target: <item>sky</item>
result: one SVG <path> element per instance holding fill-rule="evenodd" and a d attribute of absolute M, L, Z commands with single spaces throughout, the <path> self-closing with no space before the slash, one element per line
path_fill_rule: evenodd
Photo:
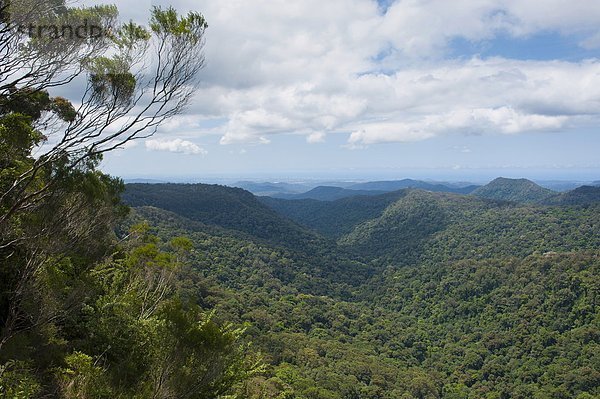
<path fill-rule="evenodd" d="M 171 5 L 181 11 L 193 10 L 203 13 L 208 22 L 205 51 L 206 65 L 201 74 L 202 84 L 187 110 L 161 127 L 154 137 L 138 141 L 106 157 L 102 167 L 106 172 L 126 178 L 189 179 L 224 177 L 288 179 L 301 178 L 405 178 L 486 179 L 498 176 L 552 179 L 600 180 L 600 0 L 386 0 L 173 0 L 169 3 L 116 0 L 123 19 L 143 20 L 152 5 Z"/>

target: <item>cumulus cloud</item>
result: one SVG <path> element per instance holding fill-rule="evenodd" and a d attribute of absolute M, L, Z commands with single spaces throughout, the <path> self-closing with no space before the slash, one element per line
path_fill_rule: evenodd
<path fill-rule="evenodd" d="M 325 136 L 326 136 L 324 132 L 314 132 L 310 134 L 309 134 L 306 139 L 308 143 L 312 144 L 324 142 L 325 140 Z"/>
<path fill-rule="evenodd" d="M 564 126 L 568 118 L 564 116 L 550 116 L 534 114 L 525 114 L 508 107 L 494 108 L 459 109 L 443 114 L 426 115 L 412 122 L 396 122 L 364 124 L 361 129 L 350 133 L 349 144 L 354 147 L 377 143 L 394 142 L 404 142 L 419 141 L 439 135 L 451 133 L 474 134 L 487 134 L 491 133 L 514 134 L 525 132 L 558 130 Z"/>
<path fill-rule="evenodd" d="M 164 151 L 176 153 L 181 153 L 191 155 L 203 155 L 207 154 L 207 151 L 199 146 L 189 141 L 184 140 L 177 138 L 179 139 L 167 140 L 162 140 L 156 139 L 146 140 L 145 145 L 148 150 L 155 151 Z"/>
<path fill-rule="evenodd" d="M 292 2 L 284 0 L 175 0 L 172 5 L 182 10 L 191 9 L 203 12 L 209 23 L 206 52 L 207 64 L 202 76 L 204 82 L 187 116 L 172 121 L 165 129 L 219 135 L 221 144 L 252 143 L 267 144 L 278 134 L 304 134 L 308 143 L 320 143 L 331 133 L 347 134 L 350 148 L 379 143 L 413 141 L 451 134 L 518 134 L 523 132 L 565 130 L 598 124 L 600 116 L 600 61 L 594 59 L 580 62 L 519 60 L 499 58 L 450 58 L 451 41 L 458 38 L 474 43 L 483 43 L 498 36 L 520 38 L 551 32 L 576 37 L 582 48 L 600 47 L 600 1 L 572 0 L 567 6 L 563 0 L 428 0 L 394 1 L 384 10 L 373 0 L 307 0 Z M 223 125 L 206 129 L 197 122 L 203 118 L 223 119 Z"/>

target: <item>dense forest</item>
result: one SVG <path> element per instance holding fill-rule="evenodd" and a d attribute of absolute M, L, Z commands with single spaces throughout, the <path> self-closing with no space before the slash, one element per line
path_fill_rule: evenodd
<path fill-rule="evenodd" d="M 562 194 L 546 190 L 526 180 L 499 179 L 486 186 L 451 186 L 407 180 L 364 183 L 340 189 L 321 188 L 297 199 L 258 197 L 240 188 L 199 184 L 128 184 L 98 170 L 103 156 L 135 139 L 149 137 L 161 123 L 182 111 L 198 85 L 197 74 L 203 65 L 204 33 L 208 26 L 201 13 L 178 14 L 174 9 L 153 8 L 148 29 L 132 22 L 119 24 L 115 6 L 73 7 L 56 0 L 15 9 L 0 1 L 0 386 L 0 398 L 130 399 L 340 399 L 519 398 L 586 399 L 600 397 L 600 187 L 582 187 Z M 40 17 L 39 24 L 95 23 L 107 34 L 74 41 L 15 32 L 14 23 Z M 85 82 L 80 104 L 52 94 L 54 88 Z M 156 65 L 141 63 L 151 52 Z M 293 187 L 279 184 L 265 190 Z"/>
<path fill-rule="evenodd" d="M 207 197 L 195 199 L 194 191 L 229 192 L 217 203 L 227 208 L 229 194 L 248 195 L 222 186 L 186 185 L 128 185 L 124 197 L 134 208 L 131 224 L 146 220 L 165 241 L 174 235 L 186 235 L 195 245 L 191 258 L 203 275 L 202 290 L 194 289 L 207 309 L 214 309 L 221 319 L 249 324 L 246 336 L 264 356 L 266 371 L 251 379 L 246 396 L 260 398 L 294 397 L 303 398 L 531 398 L 597 397 L 600 385 L 598 295 L 599 291 L 600 203 L 564 206 L 535 205 L 484 199 L 472 196 L 409 189 L 379 196 L 360 196 L 333 201 L 260 199 L 239 222 L 234 215 L 224 224 L 196 213 L 193 206 Z M 320 241 L 312 241 L 311 253 L 295 243 L 249 236 L 243 221 L 265 212 L 265 204 L 280 213 L 291 238 L 304 236 L 282 217 L 286 214 L 322 235 Z M 161 209 L 148 202 L 162 192 Z M 321 229 L 314 214 L 325 217 L 330 212 Z M 177 207 L 184 196 L 187 208 Z M 273 224 L 272 216 L 263 222 Z"/>

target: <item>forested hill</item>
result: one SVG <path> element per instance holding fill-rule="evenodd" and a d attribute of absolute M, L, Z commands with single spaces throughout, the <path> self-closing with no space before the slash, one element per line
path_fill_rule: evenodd
<path fill-rule="evenodd" d="M 489 199 L 502 200 L 523 203 L 538 203 L 543 201 L 556 194 L 554 191 L 544 188 L 529 180 L 525 179 L 510 179 L 501 177 L 496 179 L 484 186 L 478 188 L 471 193 L 475 196 Z"/>
<path fill-rule="evenodd" d="M 515 204 L 444 193 L 433 193 L 413 189 L 405 196 L 387 207 L 380 216 L 357 225 L 350 233 L 340 238 L 339 243 L 354 252 L 379 257 L 395 264 L 408 264 L 465 259 L 485 259 L 500 256 L 514 256 L 525 257 L 532 254 L 553 251 L 565 252 L 600 248 L 600 203 L 588 208 L 575 211 L 569 208 L 536 206 L 519 206 Z"/>
<path fill-rule="evenodd" d="M 127 184 L 126 189 L 122 197 L 124 202 L 133 207 L 150 206 L 174 212 L 186 218 L 206 224 L 244 232 L 256 237 L 296 248 L 301 248 L 320 239 L 316 234 L 279 215 L 258 201 L 254 195 L 242 189 L 217 185 L 195 184 Z"/>
<path fill-rule="evenodd" d="M 487 199 L 474 196 L 409 189 L 373 196 L 359 196 L 330 201 L 302 200 L 286 200 L 254 196 L 245 190 L 215 185 L 193 184 L 129 184 L 122 199 L 133 207 L 153 207 L 170 211 L 192 221 L 240 232 L 268 243 L 284 246 L 297 251 L 323 254 L 322 250 L 341 252 L 365 261 L 376 259 L 401 264 L 449 259 L 480 258 L 515 255 L 522 256 L 553 251 L 569 251 L 599 248 L 600 217 L 597 187 L 584 187 L 552 197 L 546 201 L 564 206 L 527 205 Z M 583 204 L 587 207 L 573 210 L 570 206 Z M 518 186 L 531 186 L 519 181 Z M 333 241 L 323 237 L 337 240 L 337 247 Z"/>
<path fill-rule="evenodd" d="M 221 322 L 248 323 L 246 338 L 264 355 L 265 372 L 248 380 L 242 397 L 252 399 L 292 399 L 503 398 L 569 398 L 588 399 L 600 396 L 600 316 L 598 303 L 600 270 L 600 203 L 583 206 L 550 206 L 483 199 L 473 196 L 408 189 L 376 196 L 360 196 L 333 201 L 254 199 L 245 191 L 205 185 L 128 186 L 125 198 L 131 203 L 150 205 L 135 208 L 128 225 L 147 220 L 164 242 L 185 234 L 194 243 L 189 264 L 203 276 L 186 283 L 185 292 Z M 281 245 L 279 239 L 254 238 L 251 222 L 263 217 L 286 228 L 306 230 L 269 210 L 265 205 L 337 240 L 337 245 L 313 232 L 317 245 L 304 250 Z M 237 206 L 225 223 L 219 217 Z M 169 196 L 182 193 L 181 204 Z M 158 208 L 169 205 L 170 211 Z"/>
<path fill-rule="evenodd" d="M 348 233 L 358 224 L 370 219 L 378 217 L 388 206 L 408 193 L 409 190 L 400 190 L 394 192 L 373 196 L 354 196 L 332 201 L 320 201 L 312 199 L 298 200 L 289 200 L 266 197 L 260 197 L 259 200 L 279 213 L 326 236 L 336 238 Z"/>
<path fill-rule="evenodd" d="M 550 197 L 543 201 L 544 204 L 555 205 L 573 205 L 588 206 L 596 203 L 600 203 L 600 187 L 596 186 L 583 186 L 573 190 Z"/>

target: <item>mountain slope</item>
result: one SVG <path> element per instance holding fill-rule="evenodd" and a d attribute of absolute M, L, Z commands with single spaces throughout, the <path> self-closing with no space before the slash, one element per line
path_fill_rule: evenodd
<path fill-rule="evenodd" d="M 569 207 L 521 206 L 507 202 L 501 202 L 454 194 L 425 192 L 420 190 L 412 190 L 409 194 L 392 204 L 378 217 L 358 225 L 349 233 L 338 240 L 339 244 L 350 251 L 397 264 L 432 263 L 464 259 L 481 259 L 512 256 L 525 257 L 534 253 L 557 251 L 563 252 L 589 250 L 600 247 L 600 205 L 594 205 L 587 208 L 574 209 Z"/>
<path fill-rule="evenodd" d="M 472 192 L 472 196 L 496 200 L 501 200 L 522 203 L 535 203 L 540 202 L 556 194 L 554 191 L 544 188 L 527 179 L 510 179 L 501 177 L 496 179 L 484 186 L 478 188 Z"/>
<path fill-rule="evenodd" d="M 248 254 L 257 251 L 261 253 L 259 262 L 269 269 L 271 274 L 282 281 L 301 287 L 306 292 L 316 295 L 342 295 L 347 287 L 359 285 L 372 274 L 372 268 L 351 259 L 328 242 L 322 239 L 314 241 L 309 245 L 289 245 L 281 246 L 279 240 L 265 240 L 237 229 L 228 229 L 196 221 L 164 209 L 148 206 L 141 206 L 133 209 L 127 224 L 130 225 L 145 220 L 163 236 L 169 239 L 182 235 L 191 237 L 201 249 L 202 265 L 211 264 L 211 276 L 234 285 L 239 289 L 250 284 L 244 278 L 256 272 L 257 261 Z"/>
<path fill-rule="evenodd" d="M 266 197 L 260 197 L 260 201 L 282 215 L 302 225 L 312 229 L 328 237 L 337 238 L 348 233 L 357 225 L 363 222 L 377 217 L 391 204 L 406 195 L 408 190 L 397 191 L 374 196 L 357 196 L 344 198 L 334 201 L 319 201 L 311 199 L 299 200 L 289 200 Z"/>
<path fill-rule="evenodd" d="M 312 199 L 322 201 L 333 201 L 347 197 L 360 196 L 370 196 L 379 195 L 384 193 L 387 191 L 367 190 L 362 190 L 346 189 L 341 187 L 329 186 L 318 186 L 304 193 L 294 194 L 275 194 L 271 196 L 274 198 L 278 198 L 291 200 L 308 199 Z"/>
<path fill-rule="evenodd" d="M 600 187 L 592 186 L 582 186 L 573 190 L 550 197 L 544 200 L 543 203 L 549 205 L 578 205 L 585 206 L 600 202 Z"/>
<path fill-rule="evenodd" d="M 170 211 L 192 220 L 206 224 L 244 232 L 256 237 L 292 247 L 301 247 L 321 239 L 315 234 L 289 220 L 284 218 L 257 200 L 255 196 L 245 190 L 217 185 L 195 184 L 127 184 L 126 189 L 122 197 L 124 202 L 133 207 L 150 206 Z"/>
<path fill-rule="evenodd" d="M 367 253 L 377 257 L 385 255 L 403 263 L 416 260 L 422 252 L 424 243 L 437 232 L 445 229 L 461 215 L 470 212 L 482 211 L 496 204 L 471 197 L 445 193 L 434 193 L 421 190 L 409 190 L 406 195 L 388 206 L 380 216 L 356 226 L 351 232 L 339 240 L 340 244 L 357 253 Z"/>
<path fill-rule="evenodd" d="M 282 206 L 299 203 L 306 219 L 312 211 L 331 223 L 340 218 L 352 232 L 340 240 L 340 249 L 327 248 L 319 252 L 294 251 L 217 228 L 207 226 L 155 208 L 136 208 L 137 216 L 150 220 L 166 240 L 184 234 L 195 243 L 190 262 L 206 276 L 187 291 L 203 306 L 216 310 L 215 316 L 239 324 L 248 322 L 247 335 L 269 364 L 264 374 L 249 384 L 257 389 L 248 399 L 270 397 L 343 398 L 513 398 L 588 398 L 600 395 L 600 373 L 596 367 L 600 333 L 598 329 L 597 282 L 600 264 L 600 208 L 558 207 L 523 205 L 459 195 L 413 190 L 403 190 L 381 196 L 348 198 L 330 202 L 310 200 L 288 201 L 262 197 L 259 201 Z M 340 250 L 362 254 L 369 263 L 348 262 Z"/>

